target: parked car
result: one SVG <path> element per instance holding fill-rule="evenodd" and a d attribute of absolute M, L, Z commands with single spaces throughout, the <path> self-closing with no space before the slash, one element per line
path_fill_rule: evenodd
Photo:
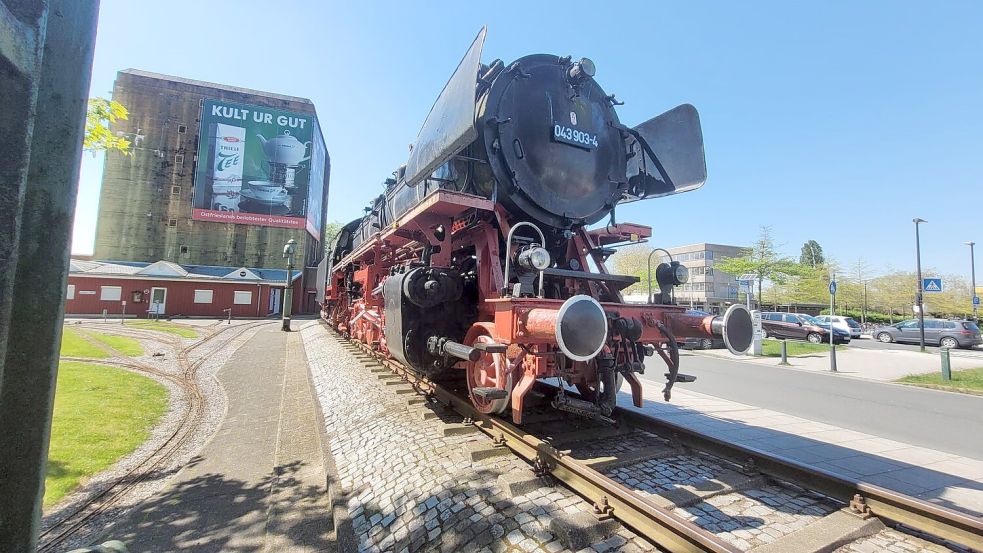
<path fill-rule="evenodd" d="M 963 320 L 924 319 L 924 326 L 925 343 L 953 349 L 958 348 L 969 348 L 983 343 L 980 330 L 975 322 Z M 920 343 L 919 320 L 913 319 L 900 322 L 893 325 L 879 327 L 872 332 L 874 338 L 885 343 L 897 342 L 902 343 Z"/>
<path fill-rule="evenodd" d="M 839 316 L 821 315 L 814 318 L 826 324 L 832 323 L 832 327 L 848 332 L 852 338 L 859 338 L 861 335 L 861 324 L 849 317 Z"/>
<path fill-rule="evenodd" d="M 722 338 L 706 338 L 686 337 L 680 346 L 690 349 L 718 349 L 726 347 Z M 703 316 L 712 315 L 709 313 L 704 311 L 691 309 L 685 312 L 688 314 Z"/>
<path fill-rule="evenodd" d="M 770 337 L 782 339 L 803 339 L 813 343 L 829 342 L 829 337 L 832 330 L 834 343 L 850 343 L 850 332 L 832 329 L 828 323 L 823 323 L 808 315 L 773 312 L 762 312 L 762 328 L 765 338 Z"/>
<path fill-rule="evenodd" d="M 850 331 L 834 327 L 829 323 L 823 322 L 810 315 L 798 314 L 799 318 L 808 323 L 819 326 L 828 331 L 832 331 L 834 338 L 834 343 L 840 343 L 845 344 L 850 343 L 852 337 Z"/>

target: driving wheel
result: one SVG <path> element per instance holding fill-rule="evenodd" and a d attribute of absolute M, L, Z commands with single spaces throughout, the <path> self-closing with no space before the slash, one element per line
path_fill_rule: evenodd
<path fill-rule="evenodd" d="M 467 363 L 467 380 L 470 399 L 476 410 L 484 414 L 498 414 L 504 412 L 509 404 L 513 384 L 511 376 L 508 372 L 509 363 L 505 354 L 483 352 L 477 361 Z M 490 399 L 480 396 L 473 391 L 477 388 L 491 388 L 505 390 L 506 394 L 505 398 Z M 498 344 L 491 336 L 483 332 L 477 336 L 469 345 L 482 344 Z"/>

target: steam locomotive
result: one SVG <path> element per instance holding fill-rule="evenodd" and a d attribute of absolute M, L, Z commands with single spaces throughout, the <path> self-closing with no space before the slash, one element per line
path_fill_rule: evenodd
<path fill-rule="evenodd" d="M 433 379 L 463 369 L 470 398 L 479 413 L 496 414 L 510 410 L 513 421 L 521 424 L 524 399 L 538 380 L 556 377 L 569 386 L 556 386 L 551 402 L 555 408 L 593 418 L 609 418 L 623 380 L 629 383 L 634 405 L 642 405 L 641 374 L 646 356 L 660 356 L 669 368 L 664 394 L 667 401 L 674 382 L 687 379 L 679 373 L 678 341 L 686 337 L 722 337 L 730 351 L 745 351 L 751 343 L 751 315 L 741 306 L 732 306 L 724 316 L 693 316 L 674 303 L 672 289 L 688 280 L 688 272 L 678 261 L 660 261 L 653 276 L 659 288 L 644 304 L 625 304 L 621 292 L 640 277 L 611 274 L 604 264 L 619 246 L 644 241 L 652 235 L 649 227 L 615 221 L 615 207 L 621 203 L 656 198 L 699 188 L 707 179 L 698 111 L 684 104 L 633 128 L 621 124 L 614 107 L 622 103 L 599 87 L 592 60 L 541 54 L 525 56 L 507 65 L 500 60 L 480 63 L 486 29 L 481 30 L 434 104 L 410 150 L 409 160 L 385 182 L 386 191 L 371 203 L 364 216 L 345 225 L 333 243 L 323 317 L 342 333 Z M 587 229 L 607 217 L 605 227 Z"/>

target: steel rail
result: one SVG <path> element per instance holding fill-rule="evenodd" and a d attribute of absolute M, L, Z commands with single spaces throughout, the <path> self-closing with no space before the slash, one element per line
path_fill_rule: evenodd
<path fill-rule="evenodd" d="M 532 463 L 547 467 L 551 475 L 594 504 L 596 513 L 602 518 L 614 517 L 661 546 L 677 552 L 738 553 L 740 549 L 690 522 L 658 506 L 597 471 L 556 449 L 547 443 L 506 421 L 477 412 L 469 401 L 447 389 L 421 377 L 397 362 L 379 357 L 359 343 L 349 342 L 371 358 L 397 373 L 417 389 L 472 421 L 475 426 L 491 437 L 496 445 L 506 446 L 520 457 Z"/>
<path fill-rule="evenodd" d="M 546 467 L 552 475 L 592 503 L 599 514 L 613 516 L 661 546 L 674 551 L 741 551 L 733 545 L 688 521 L 673 514 L 534 436 L 504 420 L 477 412 L 468 400 L 424 378 L 395 361 L 383 358 L 363 344 L 344 340 L 369 358 L 399 374 L 419 391 L 468 418 L 498 445 L 508 447 L 520 457 L 536 465 Z M 739 465 L 749 466 L 766 475 L 796 484 L 846 504 L 859 516 L 880 518 L 928 535 L 978 550 L 983 550 L 983 519 L 871 484 L 860 482 L 774 454 L 717 439 L 675 424 L 618 406 L 612 414 L 637 430 L 648 431 L 697 451 L 707 453 Z"/>
<path fill-rule="evenodd" d="M 837 474 L 804 464 L 796 460 L 746 446 L 731 443 L 701 434 L 693 430 L 631 410 L 619 407 L 612 413 L 633 426 L 679 442 L 695 450 L 705 452 L 741 465 L 751 462 L 758 471 L 818 492 L 847 504 L 859 515 L 873 516 L 904 525 L 914 530 L 978 550 L 983 550 L 983 519 L 875 485 L 845 478 Z"/>

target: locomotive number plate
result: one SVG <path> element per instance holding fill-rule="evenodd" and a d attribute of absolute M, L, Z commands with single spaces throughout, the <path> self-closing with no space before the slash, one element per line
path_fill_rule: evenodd
<path fill-rule="evenodd" d="M 555 123 L 553 129 L 553 138 L 555 141 L 590 150 L 598 146 L 598 139 L 596 134 L 588 132 L 577 130 L 559 123 Z"/>

